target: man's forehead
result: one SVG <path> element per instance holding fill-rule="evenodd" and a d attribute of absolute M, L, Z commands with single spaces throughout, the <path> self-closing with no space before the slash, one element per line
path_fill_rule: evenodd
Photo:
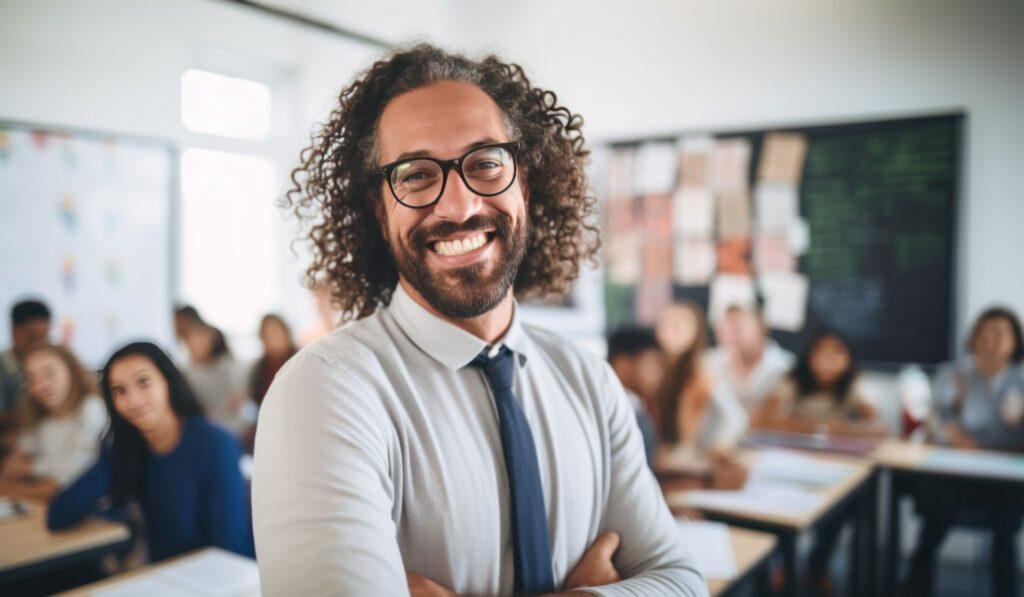
<path fill-rule="evenodd" d="M 379 127 L 381 163 L 392 161 L 402 154 L 422 151 L 435 157 L 448 158 L 461 154 L 464 147 L 485 139 L 507 140 L 507 132 L 500 108 L 486 93 L 472 84 L 457 82 L 442 82 L 405 93 L 393 99 L 385 108 L 382 114 Z"/>

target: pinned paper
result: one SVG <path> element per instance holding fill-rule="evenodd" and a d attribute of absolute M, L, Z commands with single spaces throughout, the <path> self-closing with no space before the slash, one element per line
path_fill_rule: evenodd
<path fill-rule="evenodd" d="M 749 258 L 750 248 L 750 239 L 746 237 L 732 237 L 719 242 L 717 249 L 717 254 L 718 270 L 723 273 L 744 274 L 748 274 L 751 270 Z"/>
<path fill-rule="evenodd" d="M 692 137 L 683 139 L 680 145 L 680 187 L 708 187 L 711 182 L 712 153 L 715 145 L 713 138 L 709 137 Z"/>
<path fill-rule="evenodd" d="M 672 281 L 672 258 L 673 246 L 670 238 L 663 239 L 648 239 L 643 244 L 642 252 L 643 274 L 644 279 L 659 281 Z"/>
<path fill-rule="evenodd" d="M 805 135 L 794 133 L 770 133 L 765 136 L 762 148 L 758 174 L 758 179 L 766 181 L 781 181 L 791 183 L 798 183 L 801 177 L 808 144 Z"/>
<path fill-rule="evenodd" d="M 641 144 L 636 153 L 635 164 L 633 175 L 633 192 L 639 195 L 662 194 L 668 194 L 673 190 L 676 184 L 678 161 L 678 155 L 675 143 L 667 142 L 658 142 Z"/>
<path fill-rule="evenodd" d="M 756 269 L 760 272 L 771 272 L 775 271 L 788 272 L 796 270 L 796 258 L 790 247 L 788 236 L 779 234 L 761 234 L 756 237 L 754 248 L 754 262 Z"/>
<path fill-rule="evenodd" d="M 641 258 L 637 235 L 633 233 L 624 233 L 610 239 L 605 245 L 605 257 L 609 282 L 628 285 L 636 283 L 641 277 Z"/>
<path fill-rule="evenodd" d="M 766 272 L 759 276 L 759 284 L 765 299 L 763 314 L 766 325 L 770 328 L 785 331 L 795 332 L 802 329 L 805 323 L 809 284 L 806 275 L 794 272 Z"/>
<path fill-rule="evenodd" d="M 715 270 L 717 260 L 714 242 L 709 239 L 696 239 L 684 238 L 676 241 L 676 247 L 674 258 L 675 281 L 683 286 L 703 286 L 708 284 Z"/>
<path fill-rule="evenodd" d="M 751 149 L 749 141 L 744 138 L 735 138 L 717 141 L 712 163 L 714 187 L 716 191 L 745 191 L 748 187 L 749 166 Z"/>
<path fill-rule="evenodd" d="M 663 280 L 642 280 L 637 288 L 635 308 L 636 306 L 637 322 L 641 325 L 653 326 L 661 313 L 672 301 L 672 288 L 671 279 Z"/>
<path fill-rule="evenodd" d="M 790 250 L 795 255 L 802 255 L 806 253 L 809 247 L 810 241 L 810 231 L 807 221 L 801 218 L 797 218 L 791 222 L 787 230 L 787 234 Z"/>
<path fill-rule="evenodd" d="M 648 195 L 641 198 L 641 208 L 644 230 L 647 235 L 662 237 L 670 237 L 672 230 L 672 198 L 668 195 Z"/>
<path fill-rule="evenodd" d="M 717 197 L 717 220 L 719 236 L 725 238 L 737 236 L 748 236 L 752 229 L 749 197 L 746 190 L 719 193 Z"/>
<path fill-rule="evenodd" d="M 606 184 L 609 199 L 630 198 L 634 197 L 633 180 L 634 148 L 620 148 L 613 150 L 608 160 Z"/>
<path fill-rule="evenodd" d="M 605 214 L 607 229 L 612 236 L 620 231 L 626 231 L 633 230 L 637 224 L 636 205 L 636 201 L 631 197 L 610 197 L 605 204 Z"/>
<path fill-rule="evenodd" d="M 785 232 L 793 220 L 799 218 L 799 208 L 797 188 L 789 183 L 758 183 L 755 192 L 755 199 L 757 208 L 758 228 L 763 231 L 774 232 Z"/>
<path fill-rule="evenodd" d="M 713 195 L 707 187 L 692 187 L 684 186 L 677 191 L 673 198 L 673 206 L 672 211 L 674 231 L 680 235 L 707 238 L 712 236 L 714 221 L 714 204 Z"/>
<path fill-rule="evenodd" d="M 754 283 L 751 277 L 746 275 L 718 274 L 711 282 L 709 297 L 709 318 L 713 325 L 717 323 L 728 308 L 735 306 L 750 309 L 754 307 L 756 303 Z"/>

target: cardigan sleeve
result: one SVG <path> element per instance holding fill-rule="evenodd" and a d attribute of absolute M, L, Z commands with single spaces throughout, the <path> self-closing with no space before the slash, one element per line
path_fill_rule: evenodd
<path fill-rule="evenodd" d="M 66 528 L 79 522 L 88 515 L 96 511 L 99 500 L 108 494 L 111 488 L 113 468 L 109 451 L 103 449 L 97 462 L 76 480 L 53 497 L 49 503 L 47 517 L 47 527 L 51 530 Z"/>
<path fill-rule="evenodd" d="M 240 466 L 241 453 L 236 440 L 218 429 L 210 437 L 208 456 L 208 467 L 202 483 L 201 502 L 199 506 L 200 525 L 207 545 L 219 547 L 247 557 L 254 557 L 250 508 L 247 486 L 241 475 Z"/>

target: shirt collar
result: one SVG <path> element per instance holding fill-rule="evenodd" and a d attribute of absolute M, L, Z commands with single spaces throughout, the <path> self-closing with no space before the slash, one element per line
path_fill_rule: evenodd
<path fill-rule="evenodd" d="M 446 367 L 457 370 L 467 365 L 485 349 L 489 347 L 488 343 L 435 315 L 420 305 L 398 284 L 394 291 L 388 308 L 398 325 L 416 346 Z M 521 366 L 526 364 L 526 338 L 520 319 L 518 303 L 513 304 L 513 316 L 509 328 L 505 334 L 494 346 L 505 345 L 518 356 Z"/>

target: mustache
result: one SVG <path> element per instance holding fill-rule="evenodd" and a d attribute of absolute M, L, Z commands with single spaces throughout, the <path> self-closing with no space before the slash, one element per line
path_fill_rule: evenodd
<path fill-rule="evenodd" d="M 507 239 L 511 236 L 512 230 L 511 219 L 507 216 L 497 214 L 493 215 L 477 214 L 461 223 L 457 223 L 449 221 L 442 221 L 427 227 L 419 227 L 410 234 L 410 240 L 413 246 L 419 250 L 425 250 L 430 239 L 449 235 L 461 232 L 471 232 L 493 230 L 497 239 Z"/>

